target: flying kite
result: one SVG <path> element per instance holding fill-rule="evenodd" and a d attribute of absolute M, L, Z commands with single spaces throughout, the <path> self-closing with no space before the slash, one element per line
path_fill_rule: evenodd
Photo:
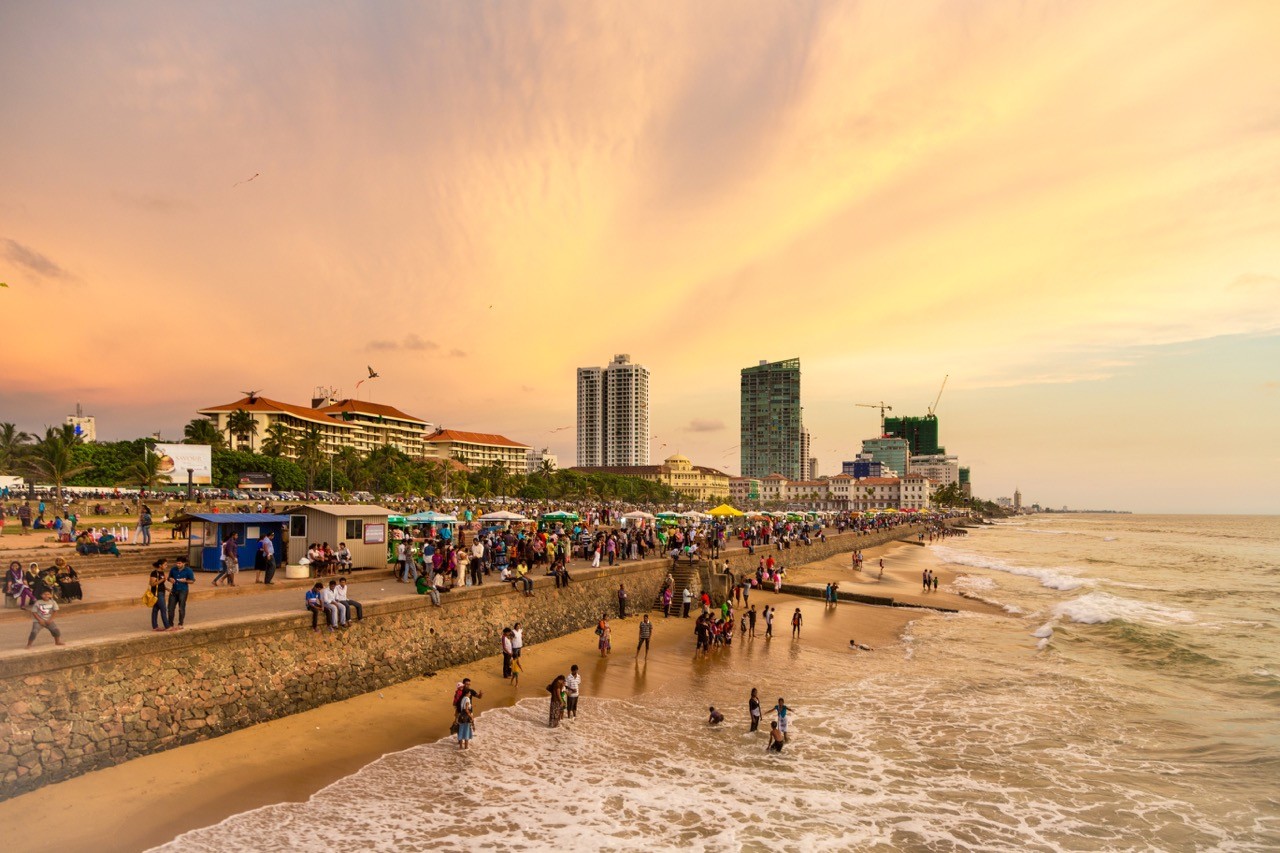
<path fill-rule="evenodd" d="M 250 182 L 254 180 L 258 177 L 260 173 L 256 173 L 248 179 L 241 180 L 233 184 L 233 188 L 242 184 Z"/>

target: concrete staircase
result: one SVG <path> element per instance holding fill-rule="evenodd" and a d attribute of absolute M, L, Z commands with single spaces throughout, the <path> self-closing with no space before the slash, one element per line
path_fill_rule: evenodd
<path fill-rule="evenodd" d="M 673 591 L 672 606 L 673 612 L 678 611 L 682 606 L 682 590 L 687 586 L 696 600 L 701 593 L 702 587 L 699 570 L 699 563 L 691 564 L 682 559 L 677 567 L 669 572 L 673 578 Z M 654 608 L 660 610 L 662 606 L 661 590 L 654 600 Z"/>
<path fill-rule="evenodd" d="M 119 545 L 121 556 L 103 555 L 80 555 L 69 545 L 4 549 L 0 549 L 0 570 L 7 569 L 10 562 L 17 559 L 25 570 L 33 561 L 43 568 L 54 565 L 55 558 L 62 557 L 71 565 L 82 578 L 105 577 L 121 575 L 145 575 L 149 573 L 153 562 L 162 557 L 172 560 L 179 556 L 186 556 L 185 540 L 153 540 L 152 546 Z"/>

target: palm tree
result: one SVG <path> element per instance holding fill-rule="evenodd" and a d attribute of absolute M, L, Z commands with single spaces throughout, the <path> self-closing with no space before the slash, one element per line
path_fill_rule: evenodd
<path fill-rule="evenodd" d="M 168 477 L 160 472 L 161 456 L 148 448 L 144 452 L 142 457 L 129 463 L 121 472 L 121 485 L 137 486 L 141 490 L 152 490 L 164 483 L 168 482 Z"/>
<path fill-rule="evenodd" d="M 281 422 L 276 422 L 267 428 L 265 437 L 261 449 L 264 455 L 275 457 L 286 456 L 290 455 L 294 448 L 294 438 L 288 427 Z"/>
<path fill-rule="evenodd" d="M 13 422 L 0 423 L 0 471 L 13 471 L 17 469 L 25 452 L 29 449 L 27 445 L 31 442 L 33 437 L 28 433 L 18 430 Z"/>
<path fill-rule="evenodd" d="M 320 465 L 324 460 L 323 438 L 318 428 L 314 425 L 308 427 L 303 436 L 296 442 L 295 449 L 297 461 L 307 475 L 307 492 L 314 491 L 315 475 Z"/>
<path fill-rule="evenodd" d="M 184 444 L 209 445 L 215 449 L 222 449 L 224 441 L 214 422 L 206 418 L 195 418 L 184 427 Z"/>
<path fill-rule="evenodd" d="M 55 487 L 55 499 L 61 503 L 63 486 L 72 478 L 91 466 L 76 463 L 74 450 L 80 439 L 69 424 L 59 428 L 47 427 L 45 437 L 36 443 L 26 455 L 28 469 L 34 477 L 48 481 Z"/>
<path fill-rule="evenodd" d="M 241 444 L 247 439 L 249 444 L 249 450 L 253 453 L 253 438 L 258 434 L 258 424 L 256 418 L 250 413 L 242 409 L 237 409 L 228 416 L 226 429 L 229 435 L 234 435 Z"/>

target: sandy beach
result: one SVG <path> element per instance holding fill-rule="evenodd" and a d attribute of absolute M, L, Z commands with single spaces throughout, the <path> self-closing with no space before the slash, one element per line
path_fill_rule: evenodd
<path fill-rule="evenodd" d="M 466 675 L 485 696 L 475 704 L 480 712 L 531 697 L 545 697 L 545 685 L 576 662 L 583 671 L 584 714 L 593 697 L 628 698 L 692 676 L 693 619 L 665 619 L 656 612 L 652 651 L 647 662 L 635 662 L 636 615 L 613 624 L 614 652 L 601 660 L 590 629 L 548 641 L 527 637 L 519 688 L 502 680 L 500 655 L 299 714 L 99 771 L 0 803 L 0 820 L 9 826 L 25 825 L 34 813 L 41 815 L 41 832 L 14 835 L 10 849 L 98 850 L 109 837 L 115 850 L 141 850 L 170 840 L 186 830 L 216 823 L 228 816 L 271 803 L 302 800 L 384 754 L 446 737 L 451 719 L 450 701 L 456 682 Z M 716 666 L 716 655 L 751 653 L 763 679 L 784 680 L 791 645 L 787 616 L 798 606 L 806 618 L 800 643 L 847 651 L 851 637 L 878 650 L 896 643 L 908 621 L 930 617 L 920 610 L 843 604 L 831 610 L 815 599 L 756 593 L 751 603 L 779 607 L 774 640 L 764 641 L 762 623 L 753 642 L 738 636 L 732 648 L 717 652 L 697 666 Z M 920 596 L 919 572 L 933 561 L 928 549 L 908 544 L 895 544 L 865 551 L 867 567 L 861 574 L 850 571 L 848 554 L 792 571 L 789 582 L 820 583 L 838 579 L 842 587 L 940 606 L 994 613 L 992 608 L 941 592 Z M 734 721 L 746 696 L 710 699 L 724 703 Z M 886 561 L 884 580 L 876 581 L 871 568 L 882 555 Z M 484 742 L 482 718 L 474 749 L 501 748 Z"/>

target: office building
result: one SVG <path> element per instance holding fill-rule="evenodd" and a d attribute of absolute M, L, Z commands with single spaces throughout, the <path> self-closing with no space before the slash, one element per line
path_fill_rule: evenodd
<path fill-rule="evenodd" d="M 695 465 L 686 457 L 676 454 L 669 457 L 660 465 L 606 466 L 591 468 L 580 467 L 570 470 L 581 470 L 585 473 L 605 473 L 635 478 L 664 484 L 685 499 L 701 501 L 723 500 L 731 496 L 731 479 L 728 474 L 711 467 Z"/>
<path fill-rule="evenodd" d="M 540 450 L 530 448 L 527 452 L 526 456 L 527 464 L 527 474 L 534 474 L 542 471 L 544 461 L 551 472 L 559 468 L 558 457 L 550 452 L 549 449 L 544 447 Z"/>
<path fill-rule="evenodd" d="M 909 472 L 910 445 L 906 439 L 895 437 L 885 437 L 874 439 L 865 439 L 862 443 L 863 454 L 859 458 L 867 456 L 872 460 L 881 463 L 883 476 L 901 476 Z"/>
<path fill-rule="evenodd" d="M 96 422 L 94 416 L 85 416 L 81 404 L 77 403 L 75 415 L 66 416 L 64 423 L 73 427 L 76 435 L 84 442 L 96 442 Z"/>
<path fill-rule="evenodd" d="M 650 434 L 649 397 L 650 374 L 646 367 L 632 363 L 629 354 L 618 354 L 605 368 L 591 367 L 578 368 L 577 376 L 577 466 L 590 468 L 647 465 L 649 461 Z"/>
<path fill-rule="evenodd" d="M 948 456 L 941 453 L 931 455 L 914 455 L 910 457 L 909 463 L 910 471 L 921 473 L 940 487 L 944 487 L 960 481 L 959 468 L 956 456 Z"/>
<path fill-rule="evenodd" d="M 945 448 L 939 446 L 939 426 L 937 417 L 932 415 L 920 416 L 888 417 L 884 419 L 884 434 L 905 439 L 910 443 L 910 455 L 930 455 L 945 454 Z"/>
<path fill-rule="evenodd" d="M 751 478 L 765 478 L 776 473 L 790 480 L 800 479 L 803 473 L 801 447 L 801 375 L 799 358 L 773 363 L 762 361 L 758 366 L 741 369 L 741 431 L 740 450 L 741 476 Z"/>

